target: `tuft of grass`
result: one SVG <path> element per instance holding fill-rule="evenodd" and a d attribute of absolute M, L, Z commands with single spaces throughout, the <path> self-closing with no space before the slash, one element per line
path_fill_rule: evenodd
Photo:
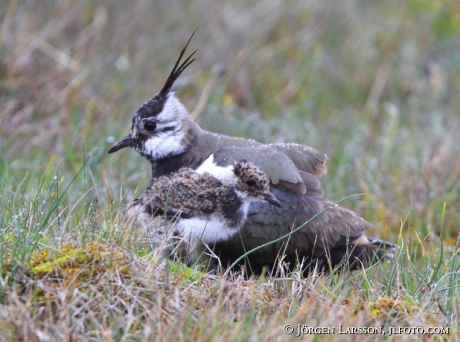
<path fill-rule="evenodd" d="M 91 230 L 105 232 L 101 223 L 101 218 L 88 212 L 85 216 L 76 205 L 62 212 L 62 221 L 69 225 L 83 224 L 86 229 L 60 235 L 62 228 L 51 214 L 55 209 L 52 201 L 41 217 L 51 217 L 45 234 L 35 233 L 32 246 L 9 244 L 7 234 L 2 234 L 2 284 L 0 317 L 6 337 L 36 340 L 73 338 L 77 339 L 148 340 L 160 335 L 166 340 L 187 339 L 267 339 L 275 337 L 285 340 L 292 337 L 281 330 L 287 324 L 334 328 L 336 332 L 361 327 L 389 335 L 391 327 L 441 327 L 444 334 L 430 337 L 449 339 L 457 334 L 459 279 L 458 247 L 455 253 L 427 251 L 422 240 L 417 239 L 419 246 L 404 242 L 404 224 L 401 224 L 401 232 L 394 258 L 350 274 L 346 272 L 323 275 L 314 272 L 305 278 L 301 277 L 301 266 L 289 274 L 281 268 L 276 272 L 277 276 L 246 279 L 241 274 L 213 275 L 203 273 L 198 265 L 190 268 L 177 261 L 169 261 L 162 258 L 160 249 L 145 250 L 145 236 L 122 215 L 118 215 L 113 207 L 104 213 L 104 225 L 110 224 L 110 231 L 96 237 Z M 60 207 L 67 189 L 53 185 L 56 180 L 52 177 L 48 187 L 41 181 L 42 192 L 29 200 L 42 202 L 53 188 Z M 16 213 L 21 207 L 9 206 L 11 216 L 5 221 L 11 230 Z M 30 210 L 23 213 L 25 222 L 32 222 L 36 212 Z M 18 248 L 23 254 L 14 253 L 10 246 Z M 338 333 L 333 338 L 340 340 Z"/>

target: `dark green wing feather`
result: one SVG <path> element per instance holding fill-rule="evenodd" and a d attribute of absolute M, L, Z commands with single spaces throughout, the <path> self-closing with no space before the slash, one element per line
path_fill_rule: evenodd
<path fill-rule="evenodd" d="M 275 149 L 279 152 L 285 154 L 295 165 L 299 170 L 303 171 L 319 176 L 327 172 L 326 163 L 328 159 L 326 155 L 320 152 L 316 149 L 309 146 L 292 143 L 275 143 L 267 145 L 268 146 Z"/>
<path fill-rule="evenodd" d="M 235 162 L 244 159 L 249 161 L 260 167 L 264 172 L 271 183 L 275 185 L 282 181 L 297 185 L 301 188 L 299 191 L 305 194 L 305 185 L 297 167 L 289 157 L 283 153 L 278 152 L 275 148 L 270 147 L 266 145 L 260 145 L 256 146 L 234 147 L 221 148 L 214 153 L 214 162 L 220 166 L 226 166 L 231 165 Z"/>
<path fill-rule="evenodd" d="M 313 154 L 307 154 L 302 160 L 301 151 L 308 150 L 299 145 L 291 144 L 267 145 L 244 147 L 229 147 L 220 149 L 214 153 L 214 162 L 220 166 L 227 166 L 238 160 L 245 159 L 259 166 L 267 175 L 272 183 L 271 190 L 281 203 L 281 208 L 275 207 L 264 201 L 252 203 L 249 209 L 247 221 L 240 232 L 240 236 L 235 236 L 229 243 L 235 248 L 242 248 L 242 242 L 246 250 L 283 236 L 306 222 L 319 212 L 334 203 L 323 197 L 324 193 L 318 178 L 308 171 L 314 172 L 314 166 L 322 165 L 319 161 L 327 161 L 318 154 L 316 160 Z M 360 237 L 365 230 L 373 226 L 353 212 L 340 206 L 333 206 L 288 239 L 264 249 L 257 256 L 260 260 L 264 260 L 264 255 L 272 259 L 272 253 L 276 253 L 283 244 L 287 244 L 286 253 L 308 253 L 312 255 L 323 255 L 325 248 L 333 248 L 346 245 Z M 302 147 L 296 151 L 297 146 Z"/>

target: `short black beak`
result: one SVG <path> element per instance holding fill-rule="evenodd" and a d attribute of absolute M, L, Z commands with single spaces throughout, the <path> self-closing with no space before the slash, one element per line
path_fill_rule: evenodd
<path fill-rule="evenodd" d="M 130 132 L 128 134 L 116 143 L 109 149 L 108 154 L 113 153 L 125 147 L 133 146 L 132 145 L 132 144 L 134 140 Z"/>
<path fill-rule="evenodd" d="M 263 194 L 264 199 L 276 206 L 279 207 L 281 207 L 281 204 L 277 198 L 269 191 L 267 193 Z"/>

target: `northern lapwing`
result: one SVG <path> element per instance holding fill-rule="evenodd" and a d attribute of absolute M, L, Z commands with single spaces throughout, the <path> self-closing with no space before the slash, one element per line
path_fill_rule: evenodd
<path fill-rule="evenodd" d="M 263 144 L 253 140 L 216 134 L 202 129 L 192 118 L 186 109 L 171 89 L 176 79 L 193 61 L 194 52 L 181 63 L 182 58 L 191 39 L 190 38 L 180 55 L 163 88 L 151 99 L 142 105 L 134 115 L 130 132 L 111 147 L 108 153 L 112 153 L 126 147 L 131 147 L 152 163 L 152 179 L 177 171 L 182 167 L 213 170 L 214 175 L 240 159 L 246 159 L 262 169 L 270 181 L 272 194 L 281 202 L 281 207 L 276 207 L 266 202 L 256 202 L 251 204 L 248 210 L 248 217 L 240 233 L 216 244 L 214 249 L 224 264 L 234 260 L 249 250 L 285 235 L 306 222 L 319 212 L 334 204 L 325 197 L 320 181 L 317 177 L 325 173 L 327 156 L 312 147 L 290 143 Z M 258 272 L 265 266 L 273 266 L 281 255 L 293 268 L 297 260 L 304 260 L 308 263 L 319 261 L 332 267 L 345 263 L 352 268 L 359 268 L 380 259 L 385 253 L 385 249 L 394 247 L 392 243 L 368 238 L 363 233 L 373 226 L 357 214 L 341 206 L 336 205 L 323 213 L 289 238 L 261 249 L 247 257 L 252 272 Z"/>
<path fill-rule="evenodd" d="M 154 231 L 159 227 L 156 218 L 166 216 L 169 220 L 170 226 L 174 227 L 172 235 L 178 239 L 186 249 L 186 259 L 189 264 L 198 260 L 199 255 L 204 249 L 202 243 L 212 246 L 217 242 L 227 241 L 233 237 L 243 225 L 246 219 L 250 203 L 264 200 L 280 208 L 280 203 L 270 191 L 269 181 L 262 170 L 253 164 L 245 160 L 240 160 L 225 169 L 225 173 L 219 170 L 219 179 L 212 175 L 212 170 L 194 170 L 190 168 L 182 168 L 177 172 L 161 176 L 153 180 L 151 184 L 142 195 L 131 204 L 128 212 L 129 216 L 134 216 L 141 225 L 148 231 Z M 165 231 L 159 231 L 165 236 Z"/>

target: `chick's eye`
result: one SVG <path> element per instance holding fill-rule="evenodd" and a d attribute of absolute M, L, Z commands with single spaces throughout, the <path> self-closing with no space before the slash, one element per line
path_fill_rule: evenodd
<path fill-rule="evenodd" d="M 156 126 L 157 125 L 153 122 L 149 121 L 144 124 L 144 128 L 145 130 L 150 132 L 154 130 L 155 130 Z"/>
<path fill-rule="evenodd" d="M 255 181 L 253 180 L 250 180 L 246 181 L 246 184 L 249 186 L 254 186 L 255 185 Z"/>

